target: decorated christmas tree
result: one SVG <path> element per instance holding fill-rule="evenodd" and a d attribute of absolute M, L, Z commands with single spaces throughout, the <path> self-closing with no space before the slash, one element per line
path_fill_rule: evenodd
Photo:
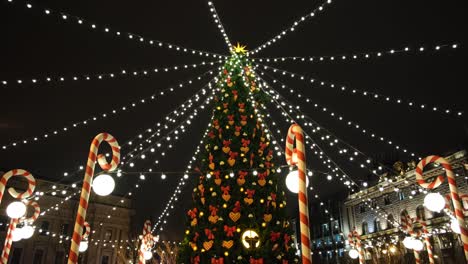
<path fill-rule="evenodd" d="M 187 226 L 178 259 L 178 263 L 298 263 L 293 241 L 292 227 L 285 213 L 286 204 L 283 181 L 278 173 L 275 164 L 273 149 L 270 145 L 270 137 L 262 123 L 261 106 L 267 96 L 259 87 L 244 47 L 238 46 L 232 50 L 232 55 L 225 64 L 217 84 L 221 91 L 217 96 L 211 127 L 204 144 L 204 151 L 201 152 L 200 163 L 197 169 L 200 173 L 194 183 L 193 196 L 193 206 L 187 211 Z"/>

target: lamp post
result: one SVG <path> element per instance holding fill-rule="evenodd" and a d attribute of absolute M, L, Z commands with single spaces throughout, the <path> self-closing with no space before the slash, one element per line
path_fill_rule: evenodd
<path fill-rule="evenodd" d="M 416 180 L 421 187 L 429 189 L 434 189 L 441 185 L 445 178 L 441 175 L 437 176 L 433 181 L 429 183 L 425 181 L 422 174 L 425 166 L 431 163 L 435 163 L 441 165 L 445 170 L 446 175 L 448 180 L 452 203 L 453 203 L 454 213 L 459 225 L 460 229 L 460 233 L 461 239 L 463 243 L 463 247 L 466 261 L 468 262 L 468 231 L 465 223 L 463 209 L 457 187 L 454 173 L 451 165 L 448 161 L 441 157 L 437 156 L 428 156 L 420 161 L 417 166 L 415 172 L 416 176 Z"/>
<path fill-rule="evenodd" d="M 349 256 L 353 259 L 359 258 L 359 262 L 360 264 L 364 264 L 365 263 L 364 252 L 363 250 L 360 236 L 355 227 L 354 228 L 348 235 L 348 237 L 349 243 L 352 248 L 349 252 Z"/>
<path fill-rule="evenodd" d="M 150 260 L 153 256 L 151 251 L 154 245 L 154 238 L 152 235 L 151 224 L 150 220 L 146 220 L 144 224 L 143 231 L 143 233 L 141 237 L 141 246 L 139 247 L 138 256 L 138 264 L 142 264 L 146 263 L 146 260 Z"/>
<path fill-rule="evenodd" d="M 299 186 L 298 190 L 299 210 L 299 214 L 301 238 L 301 244 L 302 264 L 311 264 L 312 262 L 311 258 L 310 239 L 309 221 L 308 202 L 306 180 L 306 166 L 304 137 L 302 128 L 296 124 L 290 126 L 288 132 L 286 142 L 285 154 L 288 165 L 296 165 L 298 170 L 298 178 Z M 294 149 L 294 143 L 296 143 L 296 147 Z"/>
<path fill-rule="evenodd" d="M 19 218 L 23 216 L 26 212 L 26 206 L 21 202 L 13 202 L 7 207 L 7 212 L 11 218 L 10 224 L 7 232 L 2 253 L 0 257 L 0 264 L 6 264 L 8 261 L 9 253 L 11 248 L 13 232 L 15 231 L 16 226 L 19 222 Z M 1 203 L 8 180 L 12 177 L 16 176 L 25 177 L 28 182 L 28 188 L 24 193 L 19 193 L 12 187 L 9 188 L 8 191 L 12 197 L 19 199 L 27 198 L 27 197 L 31 196 L 34 191 L 36 184 L 35 178 L 28 171 L 20 169 L 15 169 L 7 172 L 1 177 L 0 184 L 0 203 Z"/>
<path fill-rule="evenodd" d="M 112 171 L 116 169 L 120 160 L 120 148 L 116 139 L 112 135 L 105 133 L 99 133 L 93 140 L 91 144 L 86 167 L 77 214 L 69 253 L 68 264 L 76 264 L 78 261 L 79 251 L 79 247 L 82 239 L 84 222 L 85 222 L 92 182 L 93 182 L 94 171 L 96 160 L 104 171 Z M 106 160 L 105 156 L 101 154 L 98 155 L 98 150 L 102 141 L 106 141 L 111 147 L 112 151 L 112 159 L 110 165 Z"/>

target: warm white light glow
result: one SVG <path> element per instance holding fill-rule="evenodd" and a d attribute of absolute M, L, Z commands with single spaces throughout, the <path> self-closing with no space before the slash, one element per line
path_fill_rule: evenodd
<path fill-rule="evenodd" d="M 143 251 L 143 255 L 145 260 L 149 260 L 152 259 L 153 255 L 151 251 L 149 250 L 147 251 Z"/>
<path fill-rule="evenodd" d="M 22 228 L 21 229 L 21 235 L 22 239 L 28 239 L 32 237 L 34 233 L 34 231 L 35 231 L 33 227 L 27 225 Z"/>
<path fill-rule="evenodd" d="M 109 175 L 105 174 L 103 174 L 98 176 L 93 180 L 93 184 L 92 186 L 95 193 L 101 196 L 106 196 L 113 192 L 115 186 L 115 182 L 113 178 Z"/>
<path fill-rule="evenodd" d="M 421 251 L 423 249 L 424 245 L 422 241 L 418 239 L 414 239 L 413 244 L 412 242 L 413 246 L 413 249 L 417 251 Z"/>
<path fill-rule="evenodd" d="M 79 252 L 85 252 L 88 248 L 88 241 L 81 241 L 79 247 Z"/>
<path fill-rule="evenodd" d="M 16 228 L 12 233 L 12 241 L 15 242 L 16 242 L 22 239 L 22 232 L 21 228 Z"/>
<path fill-rule="evenodd" d="M 297 170 L 294 170 L 289 173 L 286 178 L 286 185 L 290 192 L 297 193 L 299 192 L 299 174 Z M 309 185 L 309 181 L 307 176 L 306 178 L 306 187 L 310 186 Z"/>
<path fill-rule="evenodd" d="M 403 240 L 403 244 L 406 248 L 410 249 L 413 249 L 413 243 L 415 239 L 413 237 L 408 236 Z"/>
<path fill-rule="evenodd" d="M 430 193 L 426 195 L 424 199 L 424 206 L 431 211 L 438 212 L 445 208 L 446 203 L 444 197 L 439 193 Z"/>
<path fill-rule="evenodd" d="M 350 258 L 355 259 L 357 259 L 359 256 L 359 254 L 357 250 L 355 249 L 351 249 L 348 254 L 349 254 Z"/>
<path fill-rule="evenodd" d="M 8 216 L 11 218 L 17 219 L 20 218 L 25 215 L 26 211 L 26 206 L 24 203 L 17 201 L 16 201 L 9 204 L 6 210 Z"/>
<path fill-rule="evenodd" d="M 461 234 L 461 230 L 458 222 L 455 218 L 451 218 L 450 226 L 453 232 L 459 234 Z"/>
<path fill-rule="evenodd" d="M 248 249 L 251 247 L 251 243 L 249 243 L 248 239 L 252 239 L 256 238 L 258 239 L 256 243 L 255 244 L 255 248 L 259 247 L 260 243 L 260 239 L 257 233 L 253 230 L 246 230 L 242 235 L 242 240 L 241 240 L 244 247 Z"/>

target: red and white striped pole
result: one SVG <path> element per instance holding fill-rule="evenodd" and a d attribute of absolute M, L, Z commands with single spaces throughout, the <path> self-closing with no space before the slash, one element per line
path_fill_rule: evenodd
<path fill-rule="evenodd" d="M 426 220 L 422 219 L 421 220 L 418 216 L 416 219 L 416 221 L 420 223 L 422 227 L 422 232 L 424 235 L 424 239 L 426 246 L 428 254 L 429 262 L 431 264 L 435 264 L 432 245 L 431 246 L 429 234 L 427 227 L 427 223 Z"/>
<path fill-rule="evenodd" d="M 79 246 L 82 239 L 83 227 L 86 217 L 92 181 L 94 174 L 95 163 L 98 162 L 101 168 L 105 171 L 112 171 L 116 169 L 120 159 L 120 148 L 116 139 L 111 135 L 107 133 L 101 133 L 94 138 L 91 144 L 87 163 L 82 187 L 80 200 L 75 223 L 69 254 L 68 264 L 75 264 L 78 262 Z M 100 145 L 104 140 L 111 146 L 112 152 L 112 159 L 110 165 L 106 160 L 105 156 L 97 153 Z"/>
<path fill-rule="evenodd" d="M 306 179 L 306 171 L 305 142 L 302 128 L 296 124 L 290 126 L 288 132 L 286 142 L 285 154 L 288 165 L 297 165 L 299 177 L 299 190 L 298 194 L 299 206 L 299 212 L 301 239 L 301 244 L 302 264 L 311 264 L 312 262 L 311 256 L 310 241 L 309 218 Z M 296 143 L 296 147 L 294 149 L 294 143 Z"/>
<path fill-rule="evenodd" d="M 19 169 L 15 169 L 7 172 L 3 175 L 0 181 L 0 203 L 1 203 L 8 180 L 12 177 L 17 176 L 25 177 L 28 182 L 28 188 L 25 192 L 21 193 L 17 192 L 13 187 L 9 187 L 8 191 L 13 198 L 22 199 L 31 196 L 34 191 L 36 185 L 36 181 L 32 174 L 25 170 Z M 5 264 L 8 262 L 9 254 L 11 249 L 12 241 L 12 236 L 17 224 L 19 223 L 19 219 L 13 218 L 10 222 L 8 230 L 5 238 L 4 245 L 0 258 L 0 264 Z"/>
<path fill-rule="evenodd" d="M 358 252 L 359 259 L 359 263 L 361 264 L 365 264 L 365 260 L 364 251 L 362 247 L 362 244 L 361 239 L 359 234 L 356 230 L 356 227 L 354 227 L 354 229 L 348 234 L 348 238 L 350 246 L 356 248 Z"/>
<path fill-rule="evenodd" d="M 410 236 L 416 237 L 418 234 L 414 232 L 413 227 L 413 222 L 406 209 L 404 209 L 401 214 L 401 223 L 402 229 L 406 231 Z M 420 256 L 418 251 L 413 249 L 415 259 L 415 263 L 418 264 L 422 261 L 420 261 Z"/>
<path fill-rule="evenodd" d="M 154 240 L 152 235 L 151 224 L 150 220 L 146 220 L 144 224 L 142 237 L 141 240 L 141 245 L 139 249 L 138 256 L 138 264 L 142 264 L 146 263 L 146 261 L 144 257 L 144 251 L 146 251 L 151 250 L 154 244 Z"/>
<path fill-rule="evenodd" d="M 468 262 L 468 232 L 464 218 L 463 208 L 461 202 L 459 195 L 454 173 L 451 165 L 448 161 L 441 157 L 432 155 L 425 158 L 420 161 L 417 166 L 415 172 L 416 176 L 416 180 L 421 187 L 429 189 L 433 189 L 436 188 L 442 184 L 444 180 L 444 176 L 440 175 L 433 181 L 429 183 L 426 182 L 423 177 L 423 170 L 425 166 L 431 163 L 435 163 L 441 165 L 445 170 L 449 185 L 450 192 L 454 210 L 454 213 L 460 227 L 461 234 L 460 234 L 463 245 L 465 256 L 466 261 Z"/>

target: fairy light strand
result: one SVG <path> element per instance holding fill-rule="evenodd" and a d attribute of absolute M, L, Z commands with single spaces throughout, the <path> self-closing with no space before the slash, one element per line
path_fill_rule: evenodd
<path fill-rule="evenodd" d="M 407 148 L 397 144 L 394 140 L 378 135 L 354 121 L 346 120 L 343 115 L 334 111 L 328 107 L 322 106 L 312 101 L 312 99 L 292 88 L 287 86 L 282 82 L 274 78 L 270 75 L 262 71 L 259 71 L 261 75 L 264 75 L 268 77 L 272 80 L 273 84 L 279 83 L 281 89 L 289 91 L 290 94 L 295 96 L 301 99 L 307 103 L 314 106 L 317 111 L 321 111 L 329 115 L 333 119 L 335 119 L 344 123 L 349 127 L 354 128 L 366 136 L 377 141 L 385 143 L 392 147 L 396 150 L 406 155 L 414 157 L 419 154 L 413 152 L 409 153 Z"/>
<path fill-rule="evenodd" d="M 155 68 L 139 70 L 121 69 L 118 71 L 98 73 L 86 74 L 69 74 L 61 76 L 51 76 L 41 77 L 27 78 L 12 80 L 4 80 L 0 81 L 0 84 L 5 87 L 13 85 L 22 85 L 22 86 L 34 84 L 45 84 L 49 83 L 56 82 L 60 83 L 70 81 L 80 81 L 103 80 L 108 80 L 115 79 L 121 77 L 137 78 L 144 77 L 148 77 L 159 73 L 163 73 L 183 70 L 184 69 L 194 69 L 199 68 L 203 66 L 212 66 L 223 62 L 223 60 L 218 60 L 216 61 L 211 61 L 207 62 L 203 61 L 197 64 L 187 64 L 172 66 L 167 66 Z"/>
<path fill-rule="evenodd" d="M 91 21 L 65 12 L 52 10 L 53 9 L 36 6 L 30 3 L 16 0 L 7 0 L 7 3 L 12 4 L 16 4 L 29 10 L 39 11 L 43 15 L 47 17 L 53 17 L 61 21 L 78 25 L 86 28 L 93 32 L 100 32 L 129 40 L 146 46 L 166 48 L 177 52 L 196 55 L 203 57 L 224 58 L 227 56 L 215 53 L 188 48 L 173 44 L 152 39 L 148 39 L 139 34 L 116 30 L 110 27 L 99 25 Z"/>
<path fill-rule="evenodd" d="M 142 105 L 148 102 L 153 102 L 165 95 L 171 93 L 173 93 L 177 90 L 174 88 L 182 88 L 193 83 L 193 80 L 201 80 L 203 76 L 213 74 L 213 71 L 211 69 L 194 78 L 189 80 L 170 87 L 162 90 L 159 90 L 152 94 L 152 95 L 141 98 L 127 105 L 124 105 L 102 113 L 96 114 L 81 121 L 74 122 L 67 126 L 60 128 L 35 136 L 18 140 L 8 143 L 2 145 L 1 150 L 6 150 L 12 147 L 16 147 L 30 143 L 35 142 L 42 141 L 54 136 L 68 132 L 70 130 L 85 126 L 98 120 L 104 119 L 108 117 L 115 116 L 120 113 L 132 110 L 138 106 Z"/>
<path fill-rule="evenodd" d="M 281 32 L 272 38 L 250 52 L 248 53 L 251 55 L 255 54 L 277 42 L 287 35 L 289 33 L 294 32 L 297 26 L 298 26 L 307 20 L 310 19 L 314 18 L 317 14 L 322 13 L 325 8 L 329 5 L 332 4 L 332 0 L 327 0 L 327 1 L 321 4 L 314 9 L 309 13 L 303 16 L 297 20 L 289 27 L 285 29 Z"/>
<path fill-rule="evenodd" d="M 445 50 L 450 50 L 457 49 L 460 45 L 456 43 L 451 44 L 429 45 L 421 45 L 417 47 L 413 47 L 407 46 L 403 48 L 391 49 L 383 50 L 379 51 L 359 52 L 354 52 L 345 54 L 335 55 L 310 56 L 308 57 L 293 56 L 285 57 L 275 57 L 269 58 L 265 57 L 259 58 L 252 58 L 252 61 L 257 62 L 285 62 L 289 61 L 302 62 L 316 63 L 325 62 L 354 61 L 367 61 L 373 59 L 381 58 L 386 56 L 402 54 L 415 54 L 413 55 L 425 54 L 431 52 L 439 52 Z"/>
<path fill-rule="evenodd" d="M 407 105 L 411 109 L 417 109 L 430 111 L 448 115 L 457 117 L 461 118 L 463 115 L 463 111 L 456 111 L 446 108 L 444 111 L 444 108 L 436 106 L 430 106 L 426 104 L 418 104 L 411 100 L 406 99 L 396 98 L 378 93 L 353 88 L 349 88 L 343 85 L 340 85 L 329 82 L 322 81 L 299 74 L 280 69 L 266 65 L 260 65 L 265 69 L 270 70 L 275 73 L 280 73 L 284 76 L 290 77 L 292 79 L 298 79 L 304 82 L 308 82 L 312 85 L 316 84 L 317 86 L 312 86 L 314 88 L 318 86 L 328 87 L 346 93 L 363 96 L 363 97 L 372 99 L 391 103 L 395 103 L 398 105 Z"/>
<path fill-rule="evenodd" d="M 208 3 L 209 9 L 212 15 L 213 19 L 223 38 L 227 46 L 229 51 L 232 51 L 232 45 L 227 34 L 219 16 L 213 3 L 214 2 L 209 1 Z"/>

